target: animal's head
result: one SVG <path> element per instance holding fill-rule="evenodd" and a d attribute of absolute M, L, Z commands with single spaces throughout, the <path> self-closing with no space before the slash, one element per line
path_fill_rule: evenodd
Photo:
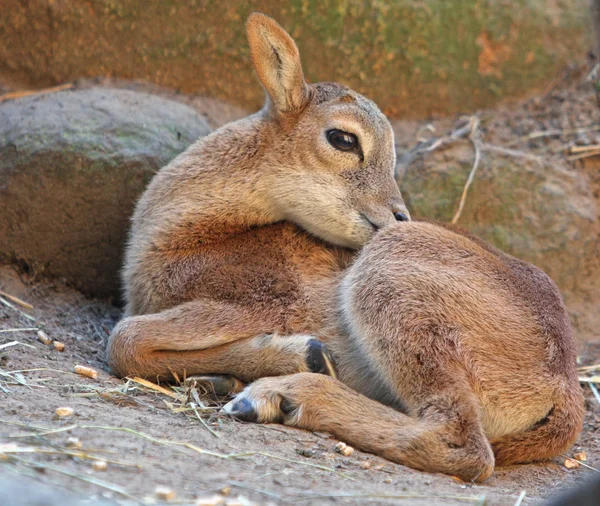
<path fill-rule="evenodd" d="M 345 247 L 358 248 L 368 241 L 376 230 L 410 218 L 393 175 L 395 163 L 394 137 L 391 125 L 375 104 L 363 96 L 341 85 L 334 83 L 307 84 L 304 78 L 299 53 L 294 41 L 273 19 L 255 12 L 248 19 L 247 30 L 252 58 L 256 72 L 268 95 L 264 111 L 268 135 L 266 157 L 270 197 L 281 215 L 324 240 Z"/>

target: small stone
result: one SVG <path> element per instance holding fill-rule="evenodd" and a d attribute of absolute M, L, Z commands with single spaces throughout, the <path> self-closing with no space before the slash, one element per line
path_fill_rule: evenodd
<path fill-rule="evenodd" d="M 297 454 L 307 458 L 314 458 L 316 457 L 318 453 L 315 449 L 309 448 L 296 448 L 295 451 Z"/>
<path fill-rule="evenodd" d="M 387 478 L 382 481 L 387 484 L 391 484 L 392 483 L 392 479 L 391 478 Z"/>
<path fill-rule="evenodd" d="M 65 418 L 70 417 L 74 415 L 74 409 L 70 407 L 60 407 L 55 410 L 55 412 L 56 416 L 60 418 Z"/>
<path fill-rule="evenodd" d="M 53 341 L 53 346 L 56 351 L 63 352 L 65 348 L 65 344 L 61 342 L 57 341 Z"/>
<path fill-rule="evenodd" d="M 564 466 L 568 469 L 576 469 L 580 467 L 580 463 L 576 460 L 568 458 L 564 460 Z"/>
<path fill-rule="evenodd" d="M 94 471 L 101 472 L 106 471 L 108 467 L 108 463 L 106 461 L 102 460 L 97 460 L 92 463 L 92 468 Z"/>
<path fill-rule="evenodd" d="M 583 462 L 587 461 L 587 456 L 585 452 L 578 452 L 573 455 L 573 458 L 578 461 Z"/>
<path fill-rule="evenodd" d="M 176 497 L 176 492 L 172 489 L 168 487 L 164 486 L 157 486 L 154 493 L 156 498 L 161 499 L 159 500 L 169 501 L 174 500 Z"/>
<path fill-rule="evenodd" d="M 370 461 L 364 461 L 360 463 L 360 467 L 365 470 L 369 470 L 372 469 L 372 465 Z"/>
<path fill-rule="evenodd" d="M 227 486 L 225 487 L 224 487 L 218 492 L 222 495 L 225 496 L 229 496 L 231 493 L 231 487 Z"/>
<path fill-rule="evenodd" d="M 345 444 L 346 443 L 340 442 L 335 445 L 334 450 L 339 453 L 345 456 L 349 456 L 353 454 L 354 450 L 354 448 Z"/>

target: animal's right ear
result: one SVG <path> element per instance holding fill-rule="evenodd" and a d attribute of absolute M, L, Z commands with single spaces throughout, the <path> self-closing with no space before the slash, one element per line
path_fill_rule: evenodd
<path fill-rule="evenodd" d="M 291 112 L 303 108 L 309 98 L 308 88 L 304 78 L 298 49 L 292 38 L 278 23 L 268 16 L 255 12 L 249 16 L 246 26 L 252 60 L 257 74 L 268 94 L 275 110 L 279 112 Z"/>

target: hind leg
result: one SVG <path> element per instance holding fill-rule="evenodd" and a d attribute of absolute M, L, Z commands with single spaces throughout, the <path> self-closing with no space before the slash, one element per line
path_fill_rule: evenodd
<path fill-rule="evenodd" d="M 414 468 L 431 472 L 441 472 L 457 476 L 467 481 L 484 481 L 493 473 L 494 458 L 488 442 L 480 427 L 472 419 L 472 407 L 467 399 L 448 394 L 430 399 L 419 418 L 413 418 L 358 393 L 333 378 L 321 375 L 300 373 L 294 375 L 261 379 L 250 385 L 224 408 L 225 412 L 245 421 L 268 423 L 281 423 L 309 430 L 329 432 L 357 448 Z"/>
<path fill-rule="evenodd" d="M 380 353 L 362 357 L 372 363 L 371 382 L 385 381 L 390 389 L 394 388 L 399 402 L 406 407 L 406 414 L 368 398 L 331 378 L 315 375 L 298 374 L 277 378 L 264 378 L 252 384 L 225 407 L 225 411 L 239 418 L 250 421 L 282 423 L 310 430 L 326 431 L 356 447 L 417 469 L 456 475 L 466 480 L 483 481 L 492 474 L 494 466 L 494 456 L 482 426 L 479 406 L 460 364 L 435 348 L 448 338 L 430 329 L 428 334 L 422 331 L 402 336 L 404 346 L 395 335 L 395 347 L 391 348 L 379 339 Z"/>

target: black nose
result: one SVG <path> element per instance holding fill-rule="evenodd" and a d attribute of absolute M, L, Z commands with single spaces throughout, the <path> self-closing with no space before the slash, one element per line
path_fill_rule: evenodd
<path fill-rule="evenodd" d="M 406 215 L 406 214 L 398 212 L 394 212 L 394 216 L 396 220 L 402 222 L 409 221 L 409 219 Z"/>

